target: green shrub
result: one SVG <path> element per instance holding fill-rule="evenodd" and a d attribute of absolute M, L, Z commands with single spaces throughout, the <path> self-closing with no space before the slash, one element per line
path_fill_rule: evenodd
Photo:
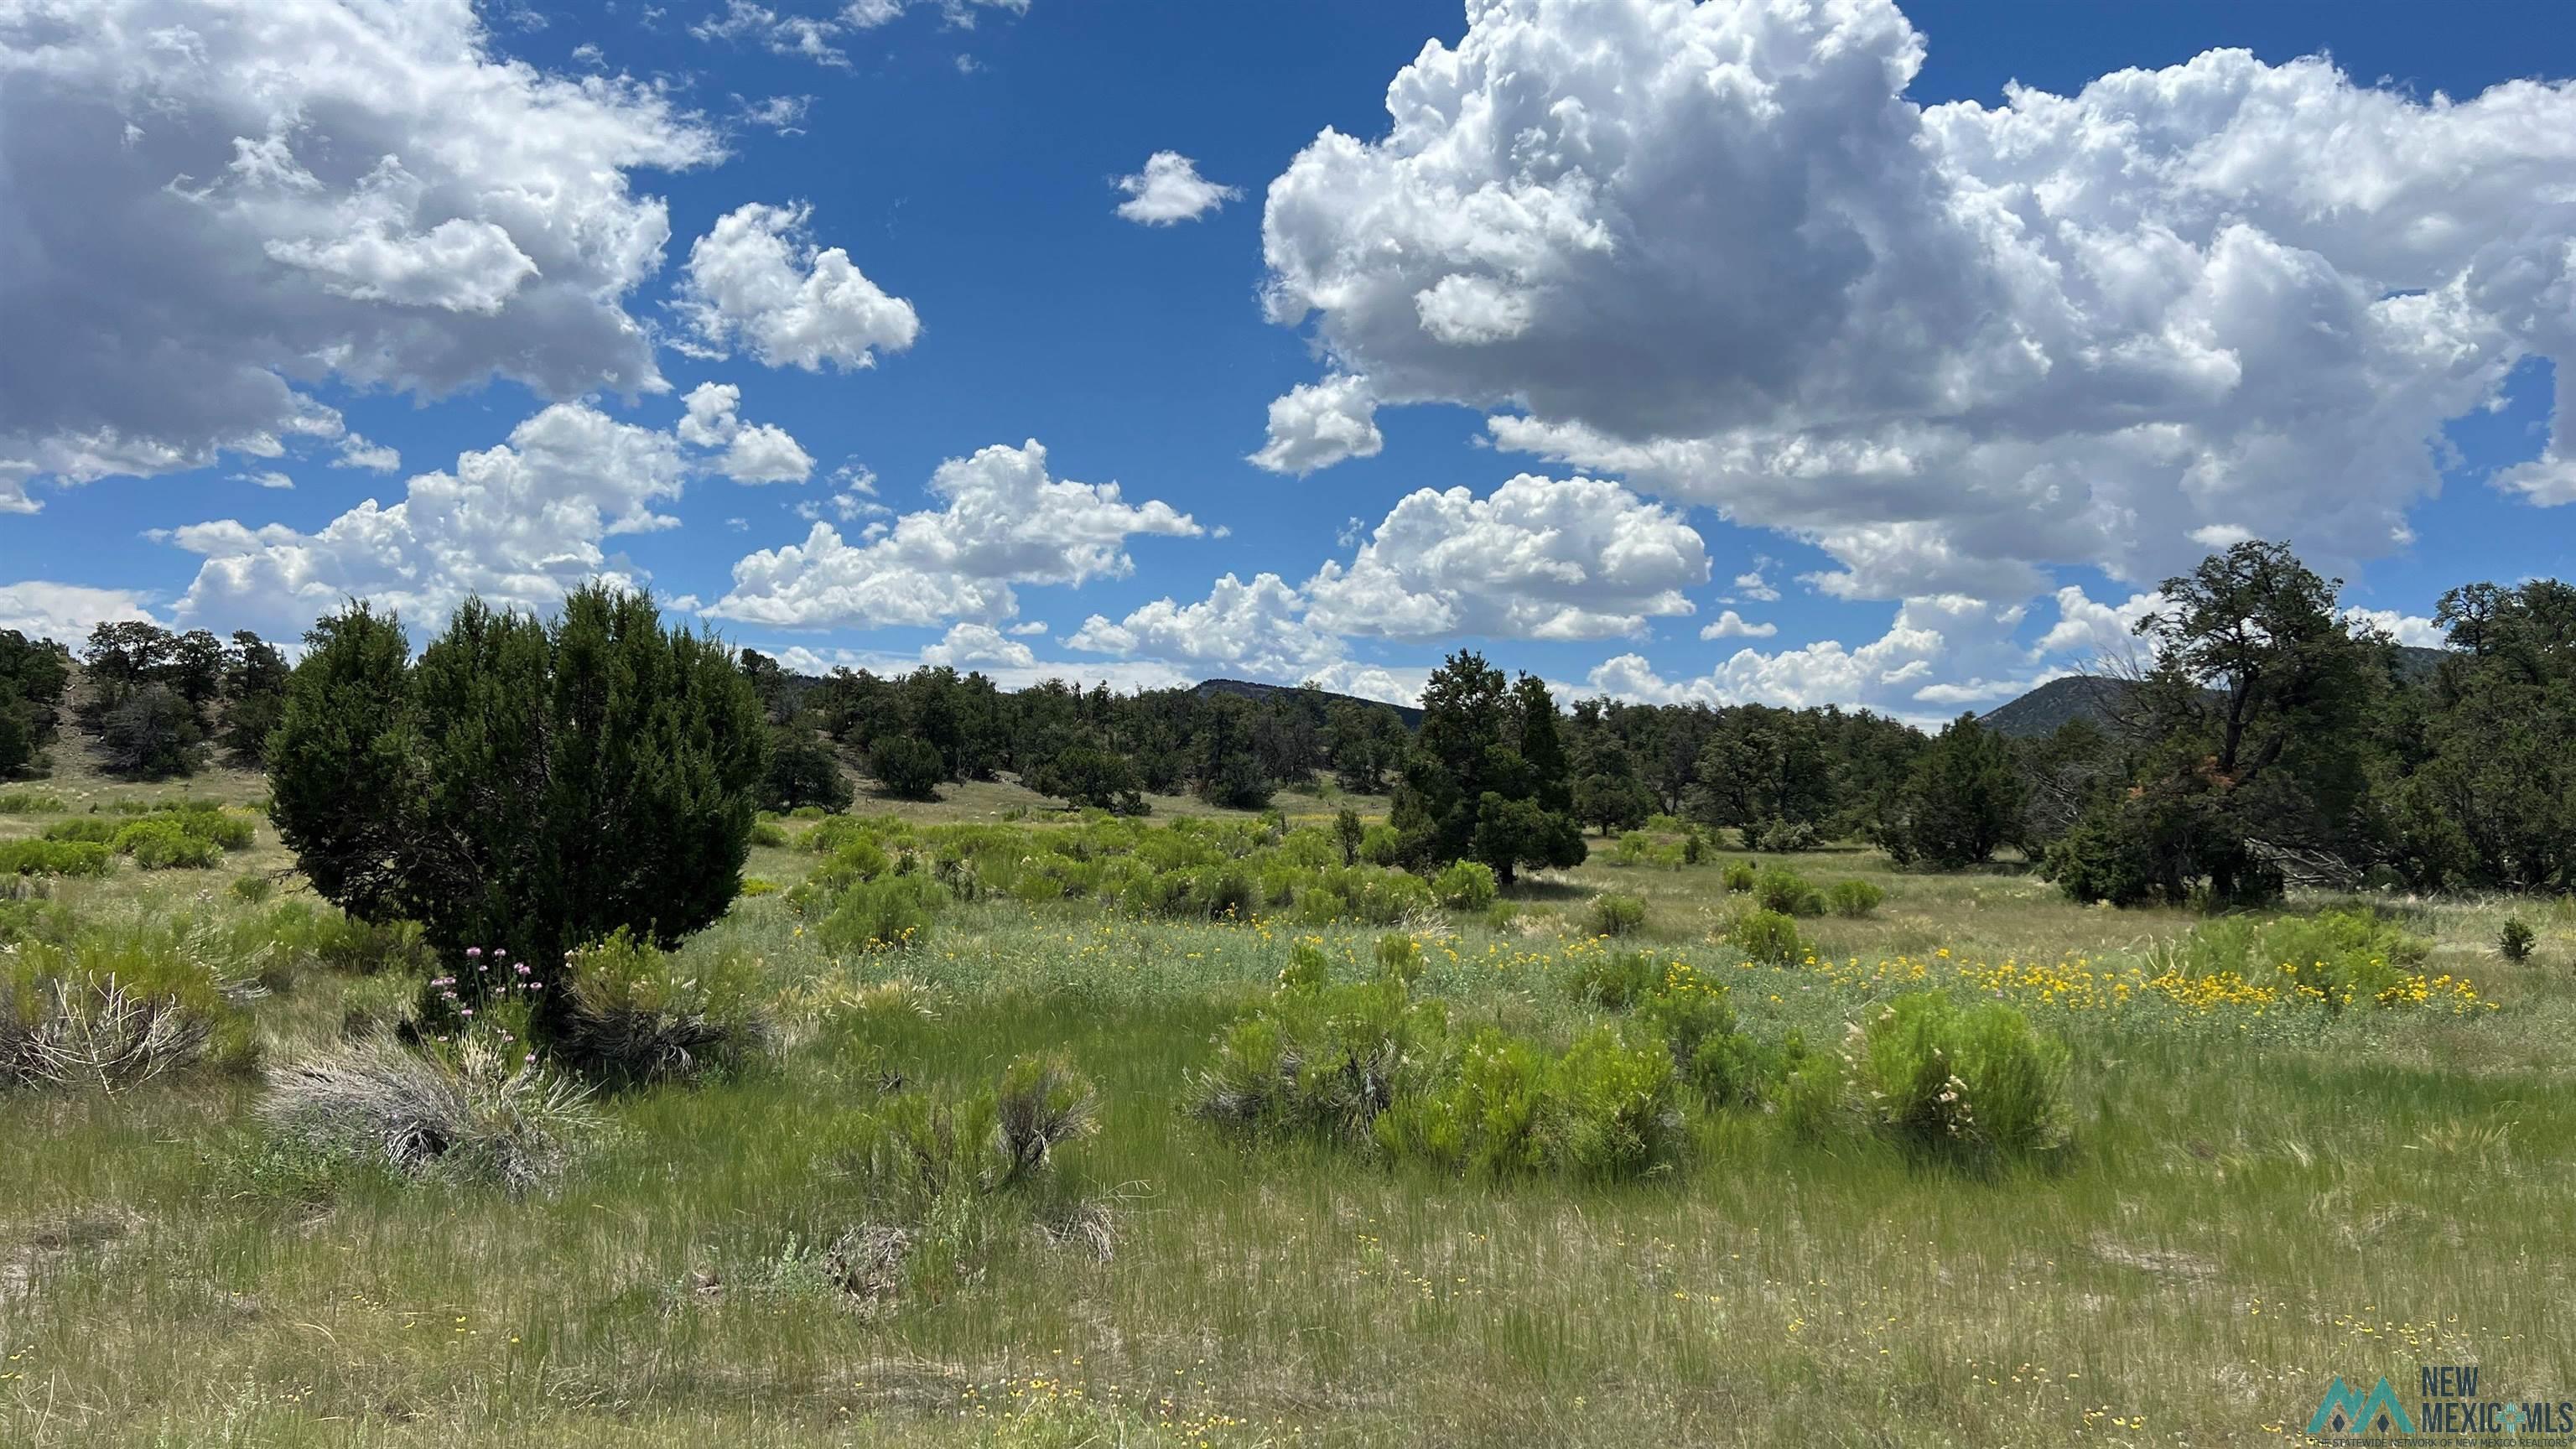
<path fill-rule="evenodd" d="M 1567 982 L 1570 995 L 1613 1011 L 1626 1011 L 1663 988 L 1667 973 L 1665 963 L 1649 951 L 1589 953 L 1576 965 Z"/>
<path fill-rule="evenodd" d="M 2518 917 L 2507 917 L 2499 935 L 2499 949 L 2507 960 L 2519 963 L 2528 960 L 2533 953 L 2536 937 L 2532 927 Z"/>
<path fill-rule="evenodd" d="M 1358 850 L 1359 860 L 1363 863 L 1384 868 L 1392 868 L 1402 863 L 1403 847 L 1402 835 L 1390 824 L 1379 823 L 1369 825 L 1363 833 Z"/>
<path fill-rule="evenodd" d="M 1884 902 L 1885 892 L 1875 884 L 1864 880 L 1848 879 L 1837 882 L 1825 892 L 1825 903 L 1832 913 L 1840 917 L 1857 918 L 1870 915 Z"/>
<path fill-rule="evenodd" d="M 57 821 L 47 826 L 41 835 L 44 840 L 107 844 L 113 842 L 120 830 L 126 828 L 126 822 L 118 819 L 96 816 L 83 816 Z"/>
<path fill-rule="evenodd" d="M 1432 890 L 1446 909 L 1468 911 L 1483 910 L 1494 902 L 1498 894 L 1498 883 L 1492 868 L 1480 862 L 1463 860 L 1451 863 L 1432 882 Z"/>
<path fill-rule="evenodd" d="M 27 790 L 0 791 L 0 814 L 39 814 L 62 813 L 70 807 L 58 796 L 43 792 Z"/>
<path fill-rule="evenodd" d="M 923 942 L 936 912 L 946 903 L 945 893 L 933 883 L 919 876 L 887 876 L 854 884 L 842 891 L 816 931 L 825 948 L 838 951 L 871 951 L 915 947 Z"/>
<path fill-rule="evenodd" d="M 936 1098 L 925 1092 L 901 1092 L 834 1128 L 827 1161 L 855 1190 L 864 1220 L 841 1234 L 821 1259 L 822 1277 L 839 1291 L 871 1307 L 908 1289 L 935 1294 L 972 1277 L 995 1245 L 1035 1224 L 1051 1241 L 1082 1240 L 1105 1260 L 1112 1240 L 1106 1215 L 1093 1205 L 1054 1191 L 1056 1155 L 1065 1144 L 1097 1130 L 1098 1095 L 1061 1057 L 1023 1057 L 1006 1066 L 998 1087 L 959 1098 Z"/>
<path fill-rule="evenodd" d="M 1643 901 L 1633 896 L 1605 893 L 1593 899 L 1587 917 L 1587 928 L 1592 935 L 1604 937 L 1618 937 L 1633 934 L 1643 929 L 1646 919 L 1646 908 Z"/>
<path fill-rule="evenodd" d="M 246 1066 L 257 1050 L 251 1023 L 234 1002 L 248 983 L 220 977 L 186 934 L 158 926 L 77 929 L 65 942 L 26 938 L 0 956 L 0 1085 L 86 1085 L 119 1090 L 201 1062 Z M 101 848 L 88 843 L 56 843 L 67 848 Z"/>
<path fill-rule="evenodd" d="M 888 876 L 893 871 L 893 862 L 879 845 L 866 838 L 850 838 L 826 860 L 784 894 L 790 909 L 807 916 L 825 914 L 850 886 Z"/>
<path fill-rule="evenodd" d="M 1777 911 L 1757 908 L 1740 916 L 1729 929 L 1728 937 L 1744 954 L 1747 959 L 1761 964 L 1779 966 L 1796 965 L 1812 954 L 1812 948 L 1800 932 L 1793 917 Z"/>
<path fill-rule="evenodd" d="M 1759 1104 L 1767 1096 L 1774 1065 L 1746 1033 L 1741 1031 L 1724 986 L 1682 981 L 1643 997 L 1637 1013 L 1638 1022 L 1666 1044 L 1680 1079 L 1712 1107 Z"/>
<path fill-rule="evenodd" d="M 1762 909 L 1796 917 L 1821 916 L 1827 908 L 1824 894 L 1796 872 L 1777 866 L 1762 868 L 1753 883 L 1752 893 Z"/>
<path fill-rule="evenodd" d="M 1706 840 L 1695 825 L 1684 835 L 1681 862 L 1686 866 L 1695 866 L 1701 863 L 1706 847 Z"/>
<path fill-rule="evenodd" d="M 102 876 L 112 868 L 113 853 L 107 844 L 87 841 L 22 840 L 0 843 L 0 875 Z"/>
<path fill-rule="evenodd" d="M 1721 879 L 1724 889 L 1730 893 L 1746 893 L 1753 890 L 1757 875 L 1756 867 L 1752 862 L 1738 860 L 1726 862 L 1722 870 Z"/>
<path fill-rule="evenodd" d="M 1318 942 L 1302 940 L 1292 945 L 1289 964 L 1281 969 L 1278 978 L 1280 989 L 1287 991 L 1312 991 L 1322 988 L 1329 980 L 1330 960 Z"/>
<path fill-rule="evenodd" d="M 246 816 L 227 813 L 217 806 L 192 806 L 175 810 L 168 815 L 188 836 L 214 844 L 226 851 L 239 851 L 252 846 L 256 836 L 255 822 Z"/>
<path fill-rule="evenodd" d="M 1372 1140 L 1389 1155 L 1497 1177 L 1538 1171 L 1595 1180 L 1635 1176 L 1669 1162 L 1678 1154 L 1681 1136 L 1672 1057 L 1661 1041 L 1604 1024 L 1578 1038 L 1563 1054 L 1551 1058 L 1533 1045 L 1490 1028 L 1482 1029 L 1459 1051 L 1455 1068 L 1439 1086 L 1397 1101 L 1373 1123 Z"/>
<path fill-rule="evenodd" d="M 1381 978 L 1394 980 L 1409 988 L 1419 979 L 1423 962 L 1423 954 L 1420 942 L 1409 934 L 1391 933 L 1380 937 L 1375 946 L 1375 957 Z"/>
<path fill-rule="evenodd" d="M 928 801 L 937 799 L 937 787 L 947 779 L 950 772 L 939 750 L 927 741 L 907 736 L 892 736 L 876 741 L 869 754 L 869 772 L 887 794 L 899 799 Z"/>
<path fill-rule="evenodd" d="M 1367 1140 L 1375 1119 L 1419 1076 L 1435 1075 L 1446 1034 L 1446 1013 L 1437 1000 L 1413 1000 L 1401 981 L 1384 977 L 1371 982 L 1280 993 L 1263 1007 L 1237 1020 L 1220 1035 L 1214 1061 L 1191 1080 L 1190 1107 L 1200 1117 L 1252 1133 L 1317 1133 L 1355 1142 Z"/>
<path fill-rule="evenodd" d="M 253 905 L 263 904 L 271 898 L 276 888 L 276 878 L 261 872 L 247 872 L 236 877 L 229 885 L 229 892 L 236 900 Z"/>
<path fill-rule="evenodd" d="M 753 824 L 750 835 L 750 843 L 756 847 L 783 848 L 790 844 L 790 835 L 783 825 L 773 820 L 759 820 Z"/>
<path fill-rule="evenodd" d="M 118 832 L 112 846 L 118 853 L 131 856 L 139 867 L 146 869 L 178 868 L 203 869 L 219 864 L 223 849 L 214 841 L 191 835 L 169 817 L 155 816 L 134 821 Z"/>
<path fill-rule="evenodd" d="M 746 877 L 743 883 L 742 897 L 748 899 L 778 894 L 781 888 L 774 882 L 763 878 Z"/>
<path fill-rule="evenodd" d="M 1749 850 L 1772 853 L 1795 853 L 1817 850 L 1823 842 L 1819 832 L 1812 823 L 1776 818 L 1743 826 L 1745 847 Z"/>
<path fill-rule="evenodd" d="M 1852 1064 L 1860 1112 L 1882 1133 L 1923 1151 L 1964 1156 L 2015 1157 L 2052 1152 L 2067 1141 L 2066 1047 L 2034 1030 L 2019 1009 L 1997 1001 L 1964 1010 L 1943 993 L 1923 992 L 1898 997 L 1865 1023 Z"/>
<path fill-rule="evenodd" d="M 419 923 L 406 920 L 371 922 L 334 910 L 320 917 L 315 953 L 318 963 L 334 970 L 363 976 L 388 975 L 425 978 L 438 961 Z"/>
<path fill-rule="evenodd" d="M 615 1087 L 631 1087 L 734 1071 L 750 1061 L 772 1036 L 760 1006 L 761 982 L 757 963 L 741 951 L 726 951 L 711 961 L 682 962 L 622 931 L 577 953 L 570 972 L 571 1005 L 557 1043 L 563 1057 L 593 1079 Z"/>
<path fill-rule="evenodd" d="M 2150 965 L 2159 975 L 2172 974 L 2188 979 L 2235 976 L 2258 985 L 2286 985 L 2301 996 L 2333 1009 L 2397 999 L 2396 987 L 2428 958 L 2432 943 L 2368 909 L 2357 909 L 2287 917 L 2264 923 L 2249 917 L 2229 917 L 2203 923 L 2181 940 L 2150 952 Z"/>

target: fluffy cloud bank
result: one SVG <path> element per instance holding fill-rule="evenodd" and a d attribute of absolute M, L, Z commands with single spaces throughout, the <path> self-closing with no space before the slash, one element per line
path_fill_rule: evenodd
<path fill-rule="evenodd" d="M 0 509 L 30 509 L 29 481 L 159 473 L 205 465 L 222 449 L 273 459 L 301 440 L 347 440 L 344 424 L 305 390 L 321 380 L 433 396 L 501 376 L 553 397 L 659 386 L 648 334 L 626 311 L 627 295 L 659 266 L 669 227 L 662 201 L 632 192 L 632 172 L 697 166 L 719 156 L 714 135 L 657 90 L 619 78 L 551 76 L 493 55 L 470 0 L 363 6 L 304 0 L 229 6 L 208 0 L 24 0 L 0 9 L 0 174 L 8 177 L 9 225 L 0 228 L 0 309 L 15 336 L 45 343 L 0 349 Z"/>
<path fill-rule="evenodd" d="M 1671 511 L 1639 499 L 1615 483 L 1521 475 L 1480 499 L 1464 488 L 1417 491 L 1397 503 L 1347 565 L 1328 561 L 1305 587 L 1313 602 L 1309 622 L 1335 634 L 1431 639 L 1464 634 L 1504 638 L 1579 639 L 1638 633 L 1649 618 L 1688 614 L 1693 608 L 1680 591 L 1707 582 L 1711 568 L 1700 536 Z"/>
<path fill-rule="evenodd" d="M 1046 450 L 1033 439 L 1017 449 L 999 444 L 942 464 L 929 483 L 941 506 L 873 526 L 853 543 L 830 524 L 817 521 L 803 543 L 754 553 L 735 564 L 732 589 L 708 611 L 716 617 L 793 628 L 923 626 L 959 619 L 989 624 L 1009 618 L 1018 610 L 1012 584 L 1078 584 L 1095 577 L 1123 577 L 1134 569 L 1124 541 L 1134 535 L 1196 536 L 1204 530 L 1188 516 L 1157 500 L 1129 506 L 1115 483 L 1092 485 L 1049 477 Z"/>
<path fill-rule="evenodd" d="M 1246 581 L 1229 572 L 1199 601 L 1155 600 L 1116 620 L 1095 614 L 1064 642 L 1079 650 L 1292 682 L 1315 678 L 1379 698 L 1406 700 L 1419 691 L 1425 669 L 1388 670 L 1347 659 L 1345 641 L 1356 636 L 1418 641 L 1462 638 L 1590 639 L 1642 632 L 1650 619 L 1692 612 L 1681 590 L 1707 582 L 1711 568 L 1700 536 L 1675 514 L 1608 482 L 1523 475 L 1480 498 L 1465 488 L 1417 491 L 1401 500 L 1355 548 L 1350 561 L 1328 560 L 1300 587 L 1268 571 Z"/>
<path fill-rule="evenodd" d="M 275 523 L 257 528 L 229 518 L 169 530 L 166 540 L 205 559 L 174 610 L 179 623 L 228 629 L 247 626 L 277 639 L 297 639 L 313 619 L 355 596 L 397 610 L 416 626 L 434 628 L 469 594 L 537 611 L 547 611 L 571 588 L 595 577 L 630 586 L 643 582 L 642 572 L 605 546 L 614 537 L 677 527 L 678 519 L 658 509 L 679 497 L 692 475 L 710 472 L 736 477 L 788 476 L 787 454 L 811 464 L 791 437 L 774 427 L 740 421 L 738 388 L 709 384 L 694 390 L 676 427 L 667 432 L 617 420 L 586 404 L 554 404 L 518 424 L 503 444 L 459 455 L 453 468 L 411 477 L 402 498 L 388 506 L 370 498 L 309 533 Z"/>
<path fill-rule="evenodd" d="M 2002 105 L 1918 106 L 1904 96 L 1925 42 L 1887 0 L 1692 5 L 1685 0 L 1498 0 L 1473 7 L 1461 41 L 1430 44 L 1390 85 L 1384 138 L 1322 133 L 1268 188 L 1264 234 L 1270 316 L 1313 326 L 1337 371 L 1363 373 L 1380 402 L 1455 401 L 1494 408 L 1498 443 L 1629 478 L 1815 543 L 1842 566 L 1817 582 L 1845 597 L 2030 597 L 2052 564 L 2094 564 L 2123 579 L 2150 580 L 2197 557 L 2196 530 L 2292 537 L 2323 564 L 2370 558 L 2402 544 L 2408 508 L 2435 488 L 2439 426 L 2481 405 L 2523 356 L 2561 360 L 2559 428 L 2547 454 L 2499 481 L 2538 504 L 2576 497 L 2566 453 L 2576 352 L 2576 85 L 2510 82 L 2462 102 L 2358 86 L 2321 59 L 2273 66 L 2224 50 L 2163 71 L 2118 71 L 2067 97 L 2016 88 Z"/>

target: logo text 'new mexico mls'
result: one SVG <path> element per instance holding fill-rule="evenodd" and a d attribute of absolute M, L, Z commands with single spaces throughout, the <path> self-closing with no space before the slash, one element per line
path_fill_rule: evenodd
<path fill-rule="evenodd" d="M 2382 1432 L 2414 1433 L 2414 1425 L 2383 1374 L 2366 1397 L 2347 1386 L 2339 1376 L 2333 1379 L 2307 1429 L 2308 1434 L 2341 1433 L 2375 1425 Z"/>

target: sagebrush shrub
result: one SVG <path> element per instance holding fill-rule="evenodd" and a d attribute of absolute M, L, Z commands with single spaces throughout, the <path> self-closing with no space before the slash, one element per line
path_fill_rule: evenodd
<path fill-rule="evenodd" d="M 1433 879 L 1432 890 L 1444 907 L 1453 910 L 1483 910 L 1493 903 L 1499 892 L 1497 879 L 1491 867 L 1481 862 L 1461 860 L 1450 864 Z"/>
<path fill-rule="evenodd" d="M 1627 936 L 1642 930 L 1646 920 L 1646 908 L 1643 901 L 1633 896 L 1606 893 L 1594 898 L 1587 917 L 1587 927 L 1592 935 L 1607 937 Z"/>
<path fill-rule="evenodd" d="M 1795 872 L 1779 866 L 1762 868 L 1753 884 L 1752 893 L 1762 909 L 1794 917 L 1822 916 L 1826 908 L 1825 896 L 1814 885 Z"/>
<path fill-rule="evenodd" d="M 761 983 L 758 962 L 738 950 L 687 963 L 623 931 L 576 953 L 569 969 L 571 1005 L 558 1036 L 560 1055 L 595 1080 L 618 1088 L 689 1079 L 740 1069 L 764 1048 L 773 1035 L 760 1003 Z"/>
<path fill-rule="evenodd" d="M 114 854 L 107 844 L 93 842 L 42 840 L 20 840 L 0 844 L 0 875 L 104 876 L 113 866 Z"/>
<path fill-rule="evenodd" d="M 2021 1011 L 2001 1002 L 1964 1010 L 1943 993 L 1925 992 L 1896 997 L 1860 1028 L 1851 1064 L 1862 1111 L 1882 1133 L 1919 1148 L 1949 1154 L 2013 1157 L 2052 1152 L 2067 1141 L 2066 1047 L 2033 1029 Z"/>
<path fill-rule="evenodd" d="M 1674 1107 L 1674 1070 L 1669 1050 L 1651 1035 L 1635 1039 L 1606 1023 L 1580 1037 L 1560 1055 L 1551 1056 L 1529 1042 L 1489 1028 L 1482 1029 L 1459 1050 L 1454 1068 L 1440 1084 L 1395 1102 L 1372 1126 L 1375 1145 L 1392 1156 L 1499 1176 L 1536 1171 L 1591 1178 L 1631 1177 L 1668 1161 L 1679 1152 L 1680 1118 Z"/>
<path fill-rule="evenodd" d="M 945 904 L 946 894 L 936 884 L 917 875 L 887 876 L 854 884 L 843 890 L 817 929 L 818 940 L 828 949 L 844 951 L 878 951 L 910 948 L 922 943 L 938 910 Z"/>
<path fill-rule="evenodd" d="M 165 816 L 152 816 L 132 822 L 119 830 L 112 844 L 117 853 L 132 857 L 138 866 L 145 869 L 181 868 L 202 869 L 219 864 L 223 850 L 215 841 L 189 834 L 177 821 Z"/>
<path fill-rule="evenodd" d="M 1875 911 L 1885 898 L 1885 892 L 1874 883 L 1854 878 L 1834 883 L 1825 893 L 1825 903 L 1834 915 L 1849 918 L 1865 917 Z"/>
<path fill-rule="evenodd" d="M 1730 893 L 1747 893 L 1753 889 L 1757 874 L 1756 867 L 1750 862 L 1738 860 L 1727 862 L 1722 869 L 1721 880 L 1724 889 Z"/>
<path fill-rule="evenodd" d="M 1744 954 L 1748 960 L 1767 965 L 1795 965 L 1813 953 L 1793 918 L 1779 911 L 1758 908 L 1744 913 L 1729 928 L 1728 937 Z"/>

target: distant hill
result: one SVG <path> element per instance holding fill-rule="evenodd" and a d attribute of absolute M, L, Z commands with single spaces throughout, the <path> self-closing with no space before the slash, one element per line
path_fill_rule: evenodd
<path fill-rule="evenodd" d="M 1300 687 L 1231 679 L 1213 679 L 1199 683 L 1191 692 L 1196 695 L 1228 694 L 1256 701 L 1264 700 L 1276 694 L 1298 694 Z M 1345 701 L 1364 706 L 1390 710 L 1400 717 L 1408 729 L 1418 728 L 1423 718 L 1423 710 L 1329 691 L 1318 691 L 1326 701 Z"/>
<path fill-rule="evenodd" d="M 2101 676 L 2071 675 L 2052 680 L 1980 717 L 1982 726 L 2011 738 L 2043 738 L 2079 717 L 2107 727 L 2115 701 L 2134 686 L 2130 681 Z"/>
<path fill-rule="evenodd" d="M 2072 675 L 2052 680 L 1980 717 L 1980 724 L 2012 738 L 2042 738 L 2078 717 L 2108 727 L 2115 704 L 2126 691 L 2136 687 L 2131 681 L 2105 676 Z M 2396 649 L 2400 675 L 2413 684 L 2429 679 L 2447 652 L 2440 649 L 2401 645 Z"/>

